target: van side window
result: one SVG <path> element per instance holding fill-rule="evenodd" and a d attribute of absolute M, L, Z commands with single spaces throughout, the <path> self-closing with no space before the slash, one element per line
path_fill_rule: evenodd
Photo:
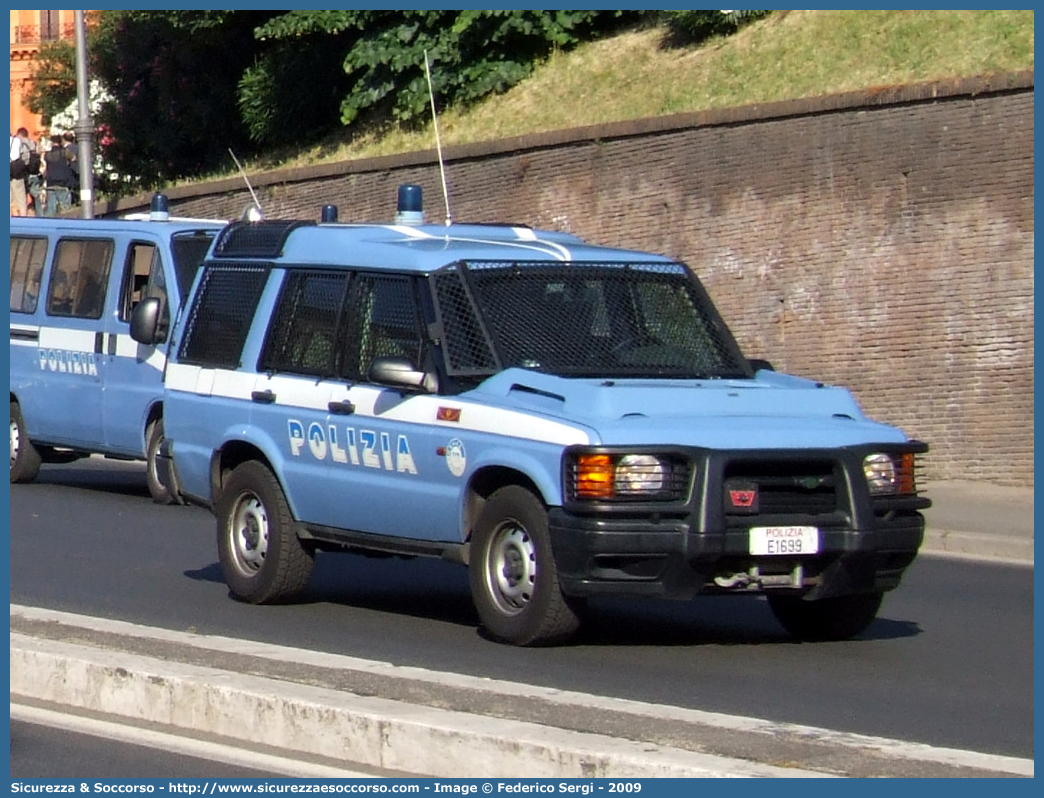
<path fill-rule="evenodd" d="M 271 321 L 258 367 L 259 371 L 278 371 L 320 376 L 333 376 L 337 371 L 340 349 L 337 345 L 343 306 L 349 281 L 349 274 L 345 272 L 311 271 L 295 270 L 287 276 Z"/>
<path fill-rule="evenodd" d="M 179 355 L 181 362 L 217 368 L 239 368 L 243 348 L 260 298 L 268 277 L 270 267 L 266 264 L 240 265 L 216 264 L 205 271 L 192 307 L 189 311 Z"/>
<path fill-rule="evenodd" d="M 63 239 L 58 242 L 48 291 L 47 310 L 48 315 L 96 319 L 101 318 L 114 251 L 114 241 L 107 239 Z"/>
<path fill-rule="evenodd" d="M 133 242 L 128 248 L 127 261 L 125 265 L 121 291 L 119 319 L 128 323 L 134 308 L 142 299 L 149 297 L 157 297 L 161 299 L 163 310 L 163 324 L 169 322 L 169 311 L 167 305 L 167 291 L 161 254 L 158 248 L 153 243 Z"/>
<path fill-rule="evenodd" d="M 36 309 L 40 290 L 41 279 L 47 248 L 47 240 L 43 238 L 11 236 L 10 241 L 10 311 L 15 312 L 33 313 Z"/>
<path fill-rule="evenodd" d="M 406 277 L 389 277 L 364 274 L 357 276 L 351 289 L 347 314 L 348 326 L 342 375 L 348 379 L 364 381 L 374 358 L 381 356 L 399 356 L 408 358 L 417 368 L 423 365 L 423 343 L 418 302 L 413 282 Z"/>

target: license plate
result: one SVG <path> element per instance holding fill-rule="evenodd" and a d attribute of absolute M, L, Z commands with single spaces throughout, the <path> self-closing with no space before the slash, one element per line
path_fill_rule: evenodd
<path fill-rule="evenodd" d="M 750 528 L 749 553 L 753 555 L 791 555 L 814 554 L 819 551 L 819 531 L 817 527 L 803 526 L 767 526 Z"/>

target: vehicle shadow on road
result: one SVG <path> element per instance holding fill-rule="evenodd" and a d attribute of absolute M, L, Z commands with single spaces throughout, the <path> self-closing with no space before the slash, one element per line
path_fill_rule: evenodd
<path fill-rule="evenodd" d="M 716 645 L 754 646 L 768 644 L 803 645 L 779 626 L 765 600 L 757 597 L 698 596 L 690 601 L 678 602 L 659 600 L 629 600 L 622 598 L 602 599 L 591 602 L 584 615 L 584 623 L 573 644 L 593 646 L 693 646 Z M 913 637 L 923 633 L 917 622 L 888 618 L 887 604 L 881 615 L 861 634 L 847 642 L 875 641 Z"/>
<path fill-rule="evenodd" d="M 778 625 L 766 602 L 758 597 L 703 596 L 684 602 L 642 598 L 606 597 L 591 600 L 583 612 L 583 625 L 567 646 L 754 646 L 770 644 L 801 645 Z M 466 569 L 438 560 L 364 557 L 360 555 L 319 553 L 309 588 L 288 605 L 340 605 L 356 609 L 475 627 L 478 635 L 484 636 L 470 598 Z M 876 641 L 913 637 L 922 633 L 918 623 L 889 617 L 887 603 L 880 617 L 863 633 L 849 642 Z M 197 570 L 184 572 L 189 579 L 218 583 L 224 583 L 220 565 L 216 561 Z"/>
<path fill-rule="evenodd" d="M 64 465 L 44 465 L 35 480 L 27 485 L 51 485 L 69 488 L 76 488 L 110 494 L 150 498 L 143 463 L 139 469 L 138 464 L 97 465 L 92 462 L 90 466 Z"/>

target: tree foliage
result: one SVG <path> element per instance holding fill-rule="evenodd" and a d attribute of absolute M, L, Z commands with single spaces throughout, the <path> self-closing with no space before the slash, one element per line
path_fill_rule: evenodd
<path fill-rule="evenodd" d="M 340 96 L 338 121 L 342 126 L 385 120 L 408 126 L 426 118 L 430 110 L 425 58 L 427 52 L 435 92 L 443 105 L 468 105 L 494 93 L 504 91 L 527 77 L 537 63 L 556 49 L 568 49 L 585 40 L 607 33 L 641 16 L 640 12 L 604 11 L 458 11 L 412 10 L 408 11 L 294 11 L 275 17 L 257 32 L 260 38 L 287 43 L 313 42 L 324 47 L 332 41 L 341 52 L 341 68 L 348 81 L 346 91 Z"/>
<path fill-rule="evenodd" d="M 253 59 L 257 45 L 253 30 L 273 16 L 272 12 L 240 11 L 99 11 L 90 28 L 89 51 L 92 72 L 116 99 L 102 107 L 97 122 L 107 128 L 111 138 L 104 155 L 119 173 L 137 176 L 143 188 L 229 165 L 229 147 L 241 153 L 250 148 L 250 140 L 236 110 L 237 83 Z"/>
<path fill-rule="evenodd" d="M 118 174 L 135 176 L 134 188 L 150 188 L 165 182 L 227 168 L 230 148 L 242 156 L 314 143 L 334 130 L 387 123 L 410 127 L 426 120 L 430 112 L 425 55 L 439 106 L 466 106 L 516 85 L 555 49 L 565 50 L 641 19 L 647 12 L 625 11 L 172 11 L 128 11 L 90 11 L 88 44 L 90 77 L 100 80 L 113 99 L 103 104 L 95 120 L 106 132 L 104 158 Z M 41 61 L 35 108 L 54 113 L 75 96 L 73 50 L 67 45 Z"/>
<path fill-rule="evenodd" d="M 30 111 L 41 116 L 44 125 L 49 126 L 53 117 L 67 107 L 77 96 L 76 67 L 76 55 L 75 46 L 67 40 L 55 40 L 42 43 L 30 71 L 29 87 L 24 97 L 24 102 Z"/>
<path fill-rule="evenodd" d="M 698 44 L 714 36 L 727 36 L 735 32 L 742 26 L 768 15 L 771 11 L 763 10 L 734 10 L 730 11 L 712 10 L 681 10 L 664 12 L 664 20 L 673 43 L 679 46 Z"/>

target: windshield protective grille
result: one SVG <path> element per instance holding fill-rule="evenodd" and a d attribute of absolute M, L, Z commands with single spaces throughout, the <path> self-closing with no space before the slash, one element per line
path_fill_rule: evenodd
<path fill-rule="evenodd" d="M 433 274 L 434 294 L 450 373 L 456 375 L 486 375 L 507 367 L 527 368 L 565 376 L 644 377 L 745 377 L 751 374 L 738 346 L 694 275 L 682 264 L 666 262 L 634 263 L 460 262 Z"/>

